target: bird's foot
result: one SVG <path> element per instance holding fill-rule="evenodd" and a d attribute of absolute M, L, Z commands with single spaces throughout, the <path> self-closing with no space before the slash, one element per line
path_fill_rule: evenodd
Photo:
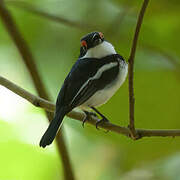
<path fill-rule="evenodd" d="M 102 123 L 109 122 L 109 120 L 101 113 L 94 107 L 92 105 L 91 109 L 93 109 L 96 113 L 102 117 L 102 119 L 98 120 L 96 123 L 96 129 L 98 129 L 99 131 L 98 125 Z M 108 130 L 107 130 L 106 133 L 110 131 Z"/>
<path fill-rule="evenodd" d="M 96 129 L 99 130 L 98 125 L 106 122 L 110 122 L 109 121 L 107 118 L 103 117 L 103 118 L 97 121 L 96 124 Z M 108 131 L 107 130 L 107 132 L 108 132 Z"/>
<path fill-rule="evenodd" d="M 84 126 L 85 122 L 91 118 L 92 116 L 97 117 L 96 113 L 87 111 L 82 111 L 85 113 L 85 117 L 84 117 L 82 125 L 84 129 Z"/>

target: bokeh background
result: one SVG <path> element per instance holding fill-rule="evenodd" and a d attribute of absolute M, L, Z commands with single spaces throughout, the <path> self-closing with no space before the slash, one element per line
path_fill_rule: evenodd
<path fill-rule="evenodd" d="M 19 28 L 34 55 L 38 69 L 45 84 L 54 102 L 64 79 L 79 55 L 80 39 L 85 34 L 94 30 L 103 32 L 106 39 L 114 45 L 117 51 L 127 60 L 129 55 L 138 14 L 143 1 L 119 0 L 83 0 L 50 0 L 42 0 L 30 1 L 24 0 L 25 4 L 20 1 L 5 1 L 8 8 L 14 17 Z M 151 0 L 147 9 L 141 30 L 135 62 L 135 115 L 136 127 L 151 129 L 180 129 L 180 71 L 179 66 L 180 60 L 180 2 L 176 0 L 161 0 L 157 1 Z M 121 135 L 109 132 L 98 131 L 92 126 L 87 124 L 83 129 L 81 123 L 66 117 L 64 121 L 64 125 L 67 146 L 77 180 L 154 180 L 180 180 L 180 138 L 144 138 L 138 141 L 134 141 Z M 49 124 L 42 109 L 37 108 L 0 85 L 0 180 L 50 180 L 63 179 L 63 168 L 55 144 L 43 149 L 39 147 L 39 140 Z M 0 71 L 1 75 L 14 82 L 32 93 L 37 94 L 21 57 L 0 20 Z M 128 80 L 107 104 L 99 108 L 113 123 L 123 126 L 128 126 Z M 30 11 L 29 6 L 33 9 L 37 8 L 42 11 L 75 22 L 74 26 L 64 23 L 54 21 Z M 79 27 L 78 22 L 85 25 Z"/>

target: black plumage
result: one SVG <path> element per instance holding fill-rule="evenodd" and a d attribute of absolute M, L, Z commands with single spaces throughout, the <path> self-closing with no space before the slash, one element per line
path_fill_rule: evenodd
<path fill-rule="evenodd" d="M 59 93 L 58 96 L 56 103 L 56 109 L 55 116 L 47 130 L 43 136 L 40 142 L 40 146 L 44 147 L 47 145 L 51 144 L 63 120 L 64 116 L 74 108 L 81 105 L 82 104 L 93 95 L 97 91 L 102 89 L 107 85 L 113 81 L 116 77 L 119 71 L 119 57 L 122 61 L 124 59 L 118 54 L 113 54 L 115 55 L 110 55 L 103 58 L 103 60 L 98 59 L 94 58 L 78 59 L 79 60 L 75 63 L 70 72 L 67 76 Z M 89 78 L 94 76 L 100 68 L 106 64 L 108 64 L 112 62 L 117 62 L 117 66 L 113 67 L 102 73 L 102 74 L 99 79 L 96 79 L 89 82 L 84 88 L 79 95 L 75 98 L 73 102 L 72 101 L 82 86 Z"/>
<path fill-rule="evenodd" d="M 82 45 L 80 49 L 80 54 L 79 58 L 73 66 L 70 71 L 66 78 L 58 95 L 56 103 L 56 108 L 55 115 L 48 128 L 41 139 L 40 146 L 45 147 L 53 142 L 57 132 L 62 123 L 64 116 L 76 107 L 80 106 L 87 102 L 94 95 L 101 90 L 105 90 L 107 86 L 111 85 L 115 82 L 122 81 L 125 81 L 119 77 L 120 71 L 126 64 L 123 58 L 118 54 L 116 54 L 114 49 L 112 45 L 109 47 L 113 49 L 111 54 L 108 50 L 108 55 L 99 58 L 91 57 L 87 57 L 85 56 L 88 50 L 102 44 L 104 40 L 102 33 L 96 32 L 92 32 L 81 39 Z M 113 93 L 110 92 L 112 90 L 107 90 L 111 93 L 110 96 L 116 91 L 113 89 Z M 105 119 L 105 118 L 100 112 L 99 114 Z M 122 72 L 125 74 L 124 77 L 126 76 L 126 71 Z M 115 85 L 115 89 L 118 89 L 117 85 Z M 95 109 L 94 106 L 90 108 Z M 96 98 L 102 98 L 101 96 Z M 115 79 L 120 78 L 117 80 Z"/>

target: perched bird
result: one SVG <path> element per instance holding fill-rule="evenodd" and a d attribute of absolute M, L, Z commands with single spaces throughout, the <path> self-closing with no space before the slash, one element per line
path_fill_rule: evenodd
<path fill-rule="evenodd" d="M 56 109 L 54 119 L 51 121 L 49 126 L 42 138 L 41 137 L 40 146 L 45 147 L 53 142 L 57 132 L 61 125 L 64 117 L 69 112 L 76 107 L 80 108 L 85 112 L 86 116 L 83 122 L 83 124 L 92 113 L 86 110 L 89 108 L 94 110 L 98 114 L 103 118 L 96 123 L 96 128 L 100 122 L 108 121 L 106 117 L 99 112 L 95 107 L 97 107 L 107 102 L 114 94 L 119 88 L 125 80 L 128 70 L 128 65 L 121 55 L 117 54 L 112 44 L 105 40 L 103 34 L 100 32 L 91 32 L 82 38 L 81 41 L 80 54 L 78 59 L 67 76 L 58 95 L 56 103 Z"/>

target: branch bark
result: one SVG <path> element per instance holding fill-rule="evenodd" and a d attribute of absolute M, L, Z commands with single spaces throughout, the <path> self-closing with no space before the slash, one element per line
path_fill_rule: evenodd
<path fill-rule="evenodd" d="M 28 69 L 32 79 L 35 87 L 40 97 L 44 98 L 48 100 L 50 99 L 48 94 L 42 81 L 41 80 L 39 73 L 36 66 L 34 58 L 26 42 L 18 29 L 16 24 L 11 14 L 5 6 L 3 0 L 0 0 L 0 16 L 5 27 L 10 36 L 14 42 L 27 68 Z M 75 179 L 67 150 L 64 139 L 62 129 L 60 134 L 59 132 L 56 137 L 56 140 L 59 154 L 60 154 L 62 160 L 64 171 L 64 176 L 66 180 L 73 179 L 71 180 Z M 54 116 L 52 112 L 46 111 L 45 111 L 47 117 L 49 121 L 50 122 Z M 34 104 L 36 103 L 38 104 L 35 99 Z"/>
<path fill-rule="evenodd" d="M 142 24 L 144 15 L 148 4 L 149 2 L 149 0 L 144 0 L 144 1 L 139 14 L 138 19 L 136 26 L 134 37 L 130 54 L 129 61 L 128 59 L 129 65 L 129 77 L 128 75 L 129 81 L 129 114 L 130 120 L 129 124 L 129 128 L 131 133 L 131 137 L 134 139 L 137 139 L 139 135 L 136 131 L 135 129 L 134 120 L 134 106 L 135 102 L 134 91 L 134 81 L 133 83 L 134 77 L 134 61 L 137 45 L 140 29 Z"/>
<path fill-rule="evenodd" d="M 12 82 L 0 76 L 0 84 L 28 101 L 35 106 L 38 107 L 45 109 L 45 110 L 50 112 L 54 112 L 55 108 L 55 104 L 51 103 L 51 102 L 39 97 L 32 94 L 18 86 Z M 180 136 L 180 129 L 169 130 L 147 129 L 136 129 L 136 130 L 139 135 L 139 139 L 145 137 L 159 137 L 159 136 L 163 137 L 167 137 L 167 136 L 171 137 Z M 123 127 L 113 124 L 109 122 L 105 122 L 107 123 L 99 124 L 99 127 L 103 128 L 103 129 L 111 131 L 117 133 L 122 134 L 128 137 L 130 137 L 131 134 L 129 128 Z M 84 113 L 82 113 L 73 111 L 66 115 L 69 117 L 79 121 L 83 121 L 84 117 Z M 98 119 L 96 117 L 92 117 L 86 122 L 88 123 L 95 126 Z"/>

